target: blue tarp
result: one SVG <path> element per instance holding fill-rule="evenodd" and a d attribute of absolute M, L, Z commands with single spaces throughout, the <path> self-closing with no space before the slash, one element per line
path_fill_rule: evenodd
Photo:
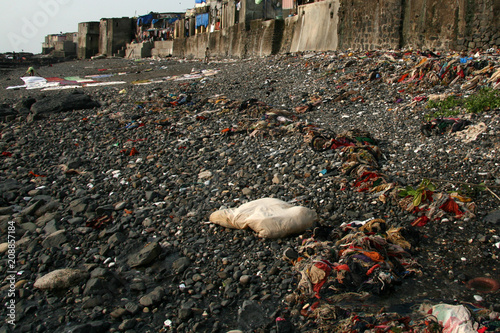
<path fill-rule="evenodd" d="M 153 19 L 152 22 L 152 24 L 155 24 L 161 20 L 157 19 Z"/>
<path fill-rule="evenodd" d="M 151 23 L 153 19 L 153 15 L 151 14 L 147 14 L 149 15 L 140 16 L 137 21 L 137 25 L 139 26 L 144 24 L 145 25 L 149 24 Z"/>
<path fill-rule="evenodd" d="M 209 23 L 209 14 L 207 13 L 203 14 L 196 15 L 196 28 L 200 27 L 201 26 L 207 27 Z"/>
<path fill-rule="evenodd" d="M 197 4 L 206 3 L 206 0 L 195 0 L 196 5 Z"/>

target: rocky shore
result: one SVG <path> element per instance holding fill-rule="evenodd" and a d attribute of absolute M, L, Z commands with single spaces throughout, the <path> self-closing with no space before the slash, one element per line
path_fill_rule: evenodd
<path fill-rule="evenodd" d="M 319 53 L 290 54 L 243 60 L 212 60 L 208 63 L 184 59 L 144 60 L 110 59 L 68 62 L 35 69 L 40 76 L 51 79 L 43 89 L 5 88 L 22 85 L 23 69 L 5 71 L 0 79 L 0 133 L 0 242 L 2 282 L 2 332 L 229 332 L 282 332 L 353 331 L 353 318 L 391 313 L 399 318 L 424 316 L 417 309 L 423 304 L 466 304 L 474 315 L 476 324 L 493 333 L 500 309 L 498 294 L 500 243 L 500 107 L 487 107 L 474 114 L 461 111 L 456 117 L 467 121 L 467 126 L 451 134 L 447 127 L 425 136 L 421 129 L 437 110 L 429 107 L 429 101 L 474 96 L 485 90 L 497 92 L 500 53 L 492 51 L 468 55 L 423 53 L 419 52 Z M 350 223 L 378 220 L 380 229 L 364 230 L 363 238 L 381 234 L 390 227 L 398 228 L 408 243 L 403 256 L 411 274 L 397 274 L 392 262 L 389 266 L 394 283 L 375 292 L 366 288 L 366 283 L 339 287 L 342 238 L 359 227 Z M 247 202 L 269 197 L 312 209 L 318 214 L 314 226 L 303 234 L 271 239 L 259 237 L 254 231 L 229 229 L 209 222 L 209 215 L 222 208 L 236 208 Z M 363 174 L 355 175 L 345 168 L 350 152 L 337 146 L 312 149 L 311 139 L 318 134 L 331 139 L 354 129 L 374 140 L 369 143 L 379 153 Z M 332 253 L 321 294 L 309 294 L 299 287 L 305 271 L 299 269 L 307 258 L 316 259 L 303 245 L 330 241 Z M 461 213 L 448 209 L 422 223 L 431 205 L 431 194 L 451 195 Z M 415 191 L 426 178 L 428 182 L 421 203 L 403 206 L 400 188 Z M 330 317 L 313 311 L 330 305 Z M 357 331 L 385 332 L 371 325 Z M 363 187 L 368 175 L 380 180 Z M 109 84 L 90 86 L 85 78 Z"/>

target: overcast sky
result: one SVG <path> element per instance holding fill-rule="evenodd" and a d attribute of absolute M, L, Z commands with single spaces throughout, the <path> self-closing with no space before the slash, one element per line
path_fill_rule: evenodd
<path fill-rule="evenodd" d="M 27 52 L 41 53 L 44 37 L 49 34 L 56 34 L 62 32 L 77 32 L 79 22 L 98 21 L 102 18 L 117 17 L 132 17 L 136 15 L 142 15 L 152 12 L 183 12 L 195 6 L 195 0 L 82 0 L 0 0 L 0 49 L 0 53 L 12 51 L 19 52 L 23 50 Z"/>

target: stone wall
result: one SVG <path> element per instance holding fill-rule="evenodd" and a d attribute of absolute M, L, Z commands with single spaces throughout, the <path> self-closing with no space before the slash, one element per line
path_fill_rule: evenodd
<path fill-rule="evenodd" d="M 485 49 L 493 47 L 500 47 L 500 1 L 496 0 L 460 0 L 465 3 L 464 7 L 465 7 L 462 20 L 466 23 L 464 29 L 459 32 L 457 40 L 457 47 L 464 49 L 471 49 L 480 48 Z"/>
<path fill-rule="evenodd" d="M 437 50 L 450 50 L 485 49 L 496 46 L 500 46 L 500 0 L 382 0 L 372 1 L 348 0 L 341 2 L 341 7 L 339 11 L 339 49 L 345 49 L 349 48 L 361 50 L 411 48 Z"/>
<path fill-rule="evenodd" d="M 339 41 L 338 46 L 341 50 L 349 48 L 357 50 L 390 49 L 395 49 L 400 47 L 401 32 L 402 26 L 403 0 L 378 0 L 374 1 L 358 0 L 340 1 L 338 35 Z"/>

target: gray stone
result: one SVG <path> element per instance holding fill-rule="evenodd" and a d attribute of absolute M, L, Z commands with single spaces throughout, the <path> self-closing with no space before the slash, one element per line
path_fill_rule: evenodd
<path fill-rule="evenodd" d="M 37 201 L 32 204 L 24 209 L 23 210 L 21 213 L 22 216 L 33 216 L 36 210 L 41 207 L 44 203 L 44 202 L 40 200 L 41 201 Z"/>
<path fill-rule="evenodd" d="M 161 287 L 157 287 L 151 292 L 140 299 L 140 304 L 146 307 L 149 307 L 156 304 L 161 301 L 161 300 L 165 293 L 163 288 Z"/>
<path fill-rule="evenodd" d="M 108 243 L 111 249 L 118 245 L 122 244 L 126 239 L 126 237 L 123 233 L 119 232 L 115 232 L 108 240 Z"/>
<path fill-rule="evenodd" d="M 108 290 L 105 279 L 100 278 L 92 278 L 87 281 L 83 294 L 84 296 L 99 295 L 105 294 Z"/>
<path fill-rule="evenodd" d="M 151 218 L 145 218 L 143 222 L 142 223 L 143 226 L 147 228 L 152 226 L 153 224 L 153 222 Z"/>
<path fill-rule="evenodd" d="M 172 266 L 172 270 L 177 274 L 181 274 L 182 273 L 190 266 L 191 262 L 189 258 L 185 257 L 181 257 L 173 262 Z"/>
<path fill-rule="evenodd" d="M 131 302 L 130 302 L 125 305 L 125 309 L 133 315 L 137 314 L 140 310 L 140 306 L 135 303 Z"/>
<path fill-rule="evenodd" d="M 144 266 L 149 264 L 155 260 L 159 256 L 161 252 L 161 248 L 159 244 L 154 242 L 148 244 L 142 249 L 137 253 L 130 256 L 128 262 L 129 266 L 133 268 L 134 267 Z"/>
<path fill-rule="evenodd" d="M 248 285 L 249 284 L 251 280 L 251 276 L 249 275 L 242 275 L 239 279 L 240 284 L 244 286 Z"/>
<path fill-rule="evenodd" d="M 55 220 L 50 220 L 44 227 L 43 229 L 46 234 L 49 235 L 54 233 L 58 231 L 57 227 L 56 222 Z"/>
<path fill-rule="evenodd" d="M 111 317 L 116 318 L 114 319 L 121 318 L 125 313 L 126 315 L 127 311 L 125 308 L 121 308 L 121 307 L 112 311 L 110 314 Z"/>
<path fill-rule="evenodd" d="M 145 194 L 145 199 L 148 201 L 152 201 L 159 197 L 159 196 L 158 192 L 154 191 L 146 191 Z"/>
<path fill-rule="evenodd" d="M 103 300 L 101 296 L 100 295 L 93 297 L 91 297 L 82 302 L 82 308 L 87 309 L 91 309 L 102 304 L 103 304 Z"/>
<path fill-rule="evenodd" d="M 32 232 L 36 230 L 37 226 L 35 223 L 30 222 L 26 222 L 26 223 L 21 224 L 21 228 L 24 230 L 28 231 L 32 231 Z"/>
<path fill-rule="evenodd" d="M 96 278 L 105 277 L 110 274 L 109 270 L 105 268 L 97 267 L 90 273 L 90 277 L 92 278 Z"/>
<path fill-rule="evenodd" d="M 75 215 L 79 213 L 85 212 L 88 206 L 87 203 L 88 199 L 86 198 L 80 198 L 82 199 L 77 199 L 71 202 L 70 205 L 70 209 L 73 213 Z"/>
<path fill-rule="evenodd" d="M 254 330 L 263 327 L 266 323 L 266 316 L 263 310 L 261 305 L 260 305 L 255 301 L 251 301 L 245 300 L 242 305 L 238 311 L 238 322 L 240 326 L 246 330 Z"/>
<path fill-rule="evenodd" d="M 484 222 L 494 224 L 500 224 L 500 210 L 490 212 L 484 219 Z"/>
<path fill-rule="evenodd" d="M 122 210 L 126 208 L 128 203 L 125 201 L 121 201 L 114 204 L 114 210 Z"/>
<path fill-rule="evenodd" d="M 4 121 L 10 117 L 8 116 L 15 116 L 18 114 L 16 110 L 12 108 L 9 105 L 5 104 L 0 104 L 0 121 Z"/>
<path fill-rule="evenodd" d="M 61 269 L 53 271 L 36 280 L 34 287 L 39 289 L 46 290 L 67 289 L 75 285 L 88 278 L 88 273 L 80 270 L 72 269 Z"/>
<path fill-rule="evenodd" d="M 243 195 L 247 195 L 247 196 L 252 194 L 252 190 L 250 188 L 246 187 L 242 189 L 242 193 Z"/>
<path fill-rule="evenodd" d="M 61 217 L 60 213 L 56 212 L 46 213 L 43 215 L 37 218 L 35 222 L 37 225 L 37 226 L 42 228 L 49 222 L 53 220 L 57 222 L 58 221 L 62 218 Z"/>
<path fill-rule="evenodd" d="M 112 205 L 106 205 L 104 206 L 100 206 L 96 208 L 96 212 L 97 216 L 110 215 L 114 210 L 114 206 Z"/>
<path fill-rule="evenodd" d="M 73 217 L 75 218 L 68 219 L 68 223 L 78 225 L 82 224 L 84 222 L 84 218 L 82 217 Z"/>
<path fill-rule="evenodd" d="M 193 312 L 191 308 L 182 308 L 178 310 L 178 319 L 182 322 L 188 320 L 193 314 Z"/>
<path fill-rule="evenodd" d="M 136 326 L 136 322 L 137 323 L 135 319 L 126 319 L 118 326 L 119 330 L 124 331 L 131 329 Z"/>
<path fill-rule="evenodd" d="M 65 230 L 60 230 L 53 233 L 46 237 L 42 243 L 43 248 L 59 247 L 63 244 L 68 241 L 67 236 L 66 238 Z"/>
<path fill-rule="evenodd" d="M 12 207 L 10 206 L 6 207 L 0 207 L 0 216 L 5 215 L 9 215 L 13 213 L 14 211 Z"/>

